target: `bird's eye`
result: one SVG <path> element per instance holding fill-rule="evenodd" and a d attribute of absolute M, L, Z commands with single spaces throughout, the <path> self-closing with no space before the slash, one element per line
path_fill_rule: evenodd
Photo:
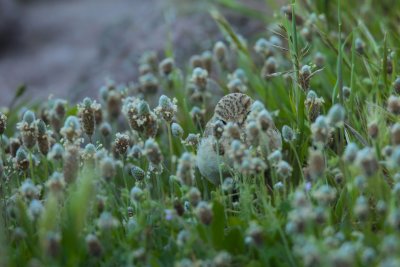
<path fill-rule="evenodd" d="M 227 124 L 225 120 L 220 120 L 225 126 Z"/>

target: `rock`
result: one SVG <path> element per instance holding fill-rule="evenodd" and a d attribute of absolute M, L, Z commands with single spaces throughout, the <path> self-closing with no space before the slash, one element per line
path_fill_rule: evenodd
<path fill-rule="evenodd" d="M 24 19 L 19 16 L 19 10 L 18 6 L 14 0 L 0 0 L 0 46 L 9 45 L 17 35 L 19 30 L 19 19 Z"/>

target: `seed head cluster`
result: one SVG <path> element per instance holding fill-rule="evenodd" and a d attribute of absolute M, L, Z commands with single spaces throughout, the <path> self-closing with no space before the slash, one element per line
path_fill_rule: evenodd
<path fill-rule="evenodd" d="M 324 266 L 399 266 L 400 196 L 400 83 L 397 29 L 393 23 L 399 10 L 394 3 L 388 8 L 376 0 L 362 6 L 332 3 L 323 8 L 312 1 L 300 1 L 283 7 L 270 18 L 265 32 L 245 38 L 214 8 L 210 13 L 223 32 L 221 40 L 201 42 L 191 49 L 209 45 L 207 49 L 198 51 L 184 62 L 185 51 L 173 48 L 166 53 L 145 52 L 134 66 L 128 52 L 124 66 L 133 67 L 133 80 L 122 82 L 108 78 L 95 94 L 75 101 L 49 97 L 47 101 L 32 104 L 17 97 L 5 107 L 0 106 L 0 266 L 303 266 L 307 267 Z M 246 17 L 241 23 L 247 25 L 261 11 L 234 4 L 226 4 Z M 343 27 L 337 31 L 338 14 Z M 331 15 L 332 6 L 340 13 Z M 380 19 L 384 10 L 386 19 Z M 122 41 L 115 37 L 114 44 Z"/>

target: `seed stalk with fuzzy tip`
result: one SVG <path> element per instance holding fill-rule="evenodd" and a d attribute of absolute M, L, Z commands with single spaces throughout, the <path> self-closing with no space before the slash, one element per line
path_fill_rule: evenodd
<path fill-rule="evenodd" d="M 92 136 L 94 132 L 95 126 L 95 108 L 98 104 L 96 102 L 91 100 L 90 98 L 86 97 L 78 106 L 78 112 L 81 122 L 82 128 L 84 132 L 89 138 L 90 142 L 92 142 Z"/>

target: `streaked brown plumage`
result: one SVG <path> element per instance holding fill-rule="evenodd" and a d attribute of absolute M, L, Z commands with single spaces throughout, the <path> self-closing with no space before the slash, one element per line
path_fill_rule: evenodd
<path fill-rule="evenodd" d="M 220 181 L 218 163 L 223 163 L 227 166 L 232 167 L 232 163 L 228 156 L 225 152 L 229 150 L 231 140 L 227 136 L 223 135 L 219 141 L 219 158 L 216 151 L 216 140 L 213 135 L 213 128 L 216 121 L 222 121 L 225 125 L 229 123 L 235 123 L 239 128 L 242 142 L 247 144 L 246 135 L 246 120 L 251 110 L 251 107 L 254 101 L 247 95 L 240 93 L 233 93 L 225 96 L 217 103 L 213 116 L 206 125 L 203 136 L 198 148 L 197 159 L 197 165 L 202 175 L 216 185 Z M 280 148 L 281 144 L 281 139 L 279 131 L 275 129 L 272 129 L 266 132 L 270 140 L 270 148 L 275 149 Z M 222 173 L 224 177 L 229 176 L 228 168 L 223 168 Z"/>

